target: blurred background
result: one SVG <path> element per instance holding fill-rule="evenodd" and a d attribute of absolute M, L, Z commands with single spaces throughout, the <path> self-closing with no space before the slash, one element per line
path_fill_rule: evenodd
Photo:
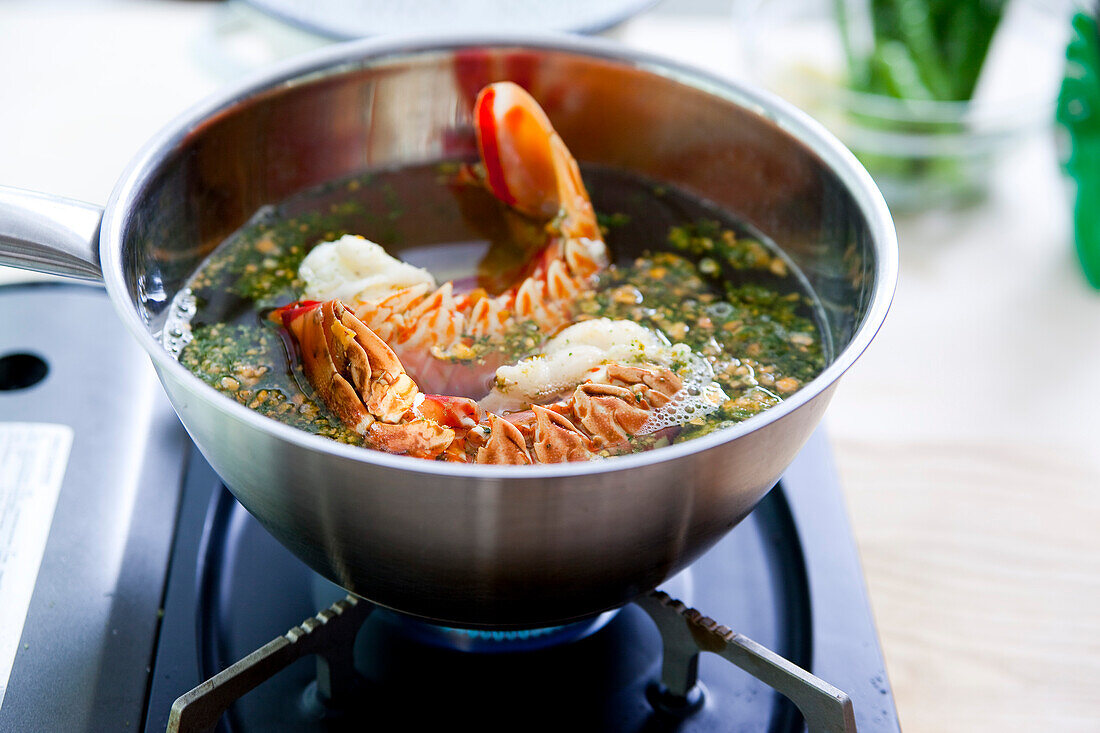
<path fill-rule="evenodd" d="M 218 88 L 297 53 L 359 35 L 520 24 L 599 34 L 772 89 L 820 119 L 857 153 L 885 194 L 897 220 L 902 272 L 892 312 L 875 343 L 841 385 L 826 418 L 851 514 L 903 727 L 909 731 L 1100 730 L 1100 290 L 1100 230 L 1100 52 L 1092 7 L 1054 0 L 638 0 L 512 4 L 508 13 L 489 0 L 469 3 L 455 16 L 453 3 L 129 0 L 70 2 L 6 0 L 0 8 L 0 182 L 103 204 L 126 164 L 146 139 L 183 110 Z M 3 270 L 0 280 L 25 279 L 26 274 Z"/>

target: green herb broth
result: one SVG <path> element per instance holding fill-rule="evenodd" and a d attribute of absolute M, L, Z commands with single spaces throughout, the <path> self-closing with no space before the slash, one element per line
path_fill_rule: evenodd
<path fill-rule="evenodd" d="M 473 278 L 492 293 L 509 286 L 542 239 L 483 190 L 454 182 L 458 164 L 434 164 L 373 173 L 310 190 L 260 212 L 207 258 L 176 302 L 176 310 L 185 316 L 165 334 L 182 335 L 179 361 L 213 387 L 266 416 L 345 443 L 362 444 L 361 437 L 344 426 L 315 395 L 292 357 L 293 347 L 279 325 L 267 317 L 271 309 L 299 300 L 304 284 L 297 277 L 298 266 L 312 246 L 348 234 L 359 234 L 384 246 L 393 255 L 430 270 L 438 280 Z M 614 262 L 576 305 L 577 318 L 628 319 L 660 332 L 672 343 L 685 343 L 708 359 L 728 399 L 714 413 L 690 420 L 672 440 L 678 442 L 740 422 L 780 402 L 819 373 L 832 355 L 822 339 L 824 312 L 799 270 L 778 248 L 721 208 L 672 187 L 607 167 L 581 166 Z M 548 336 L 532 324 L 520 324 L 500 343 L 475 342 L 475 359 L 487 358 L 493 350 L 505 351 L 509 363 L 536 352 Z M 634 450 L 652 447 L 657 441 L 642 435 L 632 442 Z"/>

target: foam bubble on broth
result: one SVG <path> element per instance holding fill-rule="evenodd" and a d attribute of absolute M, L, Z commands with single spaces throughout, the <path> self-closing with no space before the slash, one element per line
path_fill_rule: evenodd
<path fill-rule="evenodd" d="M 682 388 L 675 393 L 667 404 L 654 410 L 639 430 L 639 434 L 650 434 L 667 428 L 680 427 L 692 419 L 704 417 L 717 410 L 727 398 L 720 385 L 715 381 L 713 369 L 705 358 L 692 352 L 686 344 L 675 344 L 670 350 L 674 355 L 672 363 L 679 365 L 674 370 L 683 382 Z"/>
<path fill-rule="evenodd" d="M 193 337 L 191 322 L 197 311 L 197 304 L 195 296 L 190 287 L 186 287 L 180 290 L 174 298 L 170 307 L 161 336 L 161 342 L 164 347 L 173 358 L 178 360 L 181 353 Z"/>

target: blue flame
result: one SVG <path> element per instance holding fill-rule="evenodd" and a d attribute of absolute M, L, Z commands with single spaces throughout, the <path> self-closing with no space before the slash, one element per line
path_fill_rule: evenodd
<path fill-rule="evenodd" d="M 518 630 L 488 630 L 447 627 L 440 627 L 443 631 L 468 637 L 473 640 L 482 641 L 503 642 L 527 640 L 549 635 L 566 628 L 567 627 L 563 625 L 548 627 Z"/>

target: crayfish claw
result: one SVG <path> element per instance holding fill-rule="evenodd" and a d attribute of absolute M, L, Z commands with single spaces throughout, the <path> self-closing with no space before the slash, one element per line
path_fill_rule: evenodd
<path fill-rule="evenodd" d="M 390 424 L 379 422 L 373 423 L 368 433 L 372 447 L 391 453 L 408 455 L 413 457 L 435 459 L 451 445 L 455 438 L 455 431 L 426 419 L 416 419 L 399 424 Z"/>
<path fill-rule="evenodd" d="M 325 334 L 324 317 L 320 302 L 307 306 L 300 306 L 289 312 L 293 314 L 284 319 L 287 328 L 298 344 L 304 374 L 318 396 L 342 422 L 361 435 L 365 435 L 367 429 L 374 419 L 367 410 L 355 388 L 340 372 Z"/>

